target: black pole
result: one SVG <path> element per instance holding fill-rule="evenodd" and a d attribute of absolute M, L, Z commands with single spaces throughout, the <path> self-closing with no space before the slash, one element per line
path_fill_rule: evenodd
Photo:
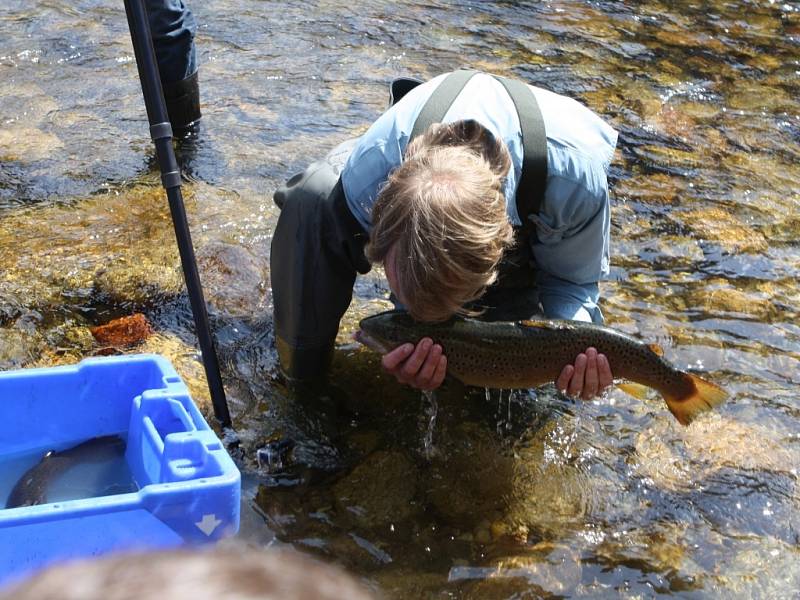
<path fill-rule="evenodd" d="M 150 127 L 150 133 L 154 143 L 163 186 L 166 190 L 187 288 L 206 375 L 216 418 L 224 428 L 231 428 L 231 421 L 209 323 L 181 192 L 181 176 L 172 145 L 172 130 L 167 113 L 146 10 L 142 0 L 124 0 L 131 36 Z"/>

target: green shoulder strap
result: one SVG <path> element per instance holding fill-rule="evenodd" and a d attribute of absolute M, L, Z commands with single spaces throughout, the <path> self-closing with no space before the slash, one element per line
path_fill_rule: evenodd
<path fill-rule="evenodd" d="M 517 210 L 524 229 L 529 229 L 533 224 L 529 217 L 538 213 L 545 193 L 548 172 L 547 163 L 547 146 L 545 126 L 538 103 L 533 93 L 525 83 L 499 76 L 494 76 L 504 87 L 514 103 L 520 123 L 523 148 L 522 172 L 516 195 Z M 431 95 L 421 110 L 413 127 L 410 139 L 413 139 L 434 123 L 442 121 L 449 108 L 471 78 L 477 71 L 463 69 L 449 74 Z"/>

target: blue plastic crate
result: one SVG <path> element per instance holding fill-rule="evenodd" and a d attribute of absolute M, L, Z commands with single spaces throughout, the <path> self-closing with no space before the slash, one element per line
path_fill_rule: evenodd
<path fill-rule="evenodd" d="M 12 486 L 30 466 L 18 457 L 40 457 L 44 452 L 62 450 L 97 436 L 118 435 L 127 441 L 124 457 L 138 491 L 0 510 L 0 586 L 59 560 L 104 554 L 112 551 L 155 548 L 216 541 L 238 532 L 241 489 L 239 471 L 192 401 L 188 390 L 169 362 L 161 356 L 144 354 L 87 359 L 74 366 L 19 370 L 0 373 L 0 491 L 0 508 L 4 507 Z"/>

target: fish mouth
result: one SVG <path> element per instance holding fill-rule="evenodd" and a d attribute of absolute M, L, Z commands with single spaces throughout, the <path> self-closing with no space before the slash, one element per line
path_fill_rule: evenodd
<path fill-rule="evenodd" d="M 370 336 L 363 329 L 359 329 L 354 335 L 355 340 L 360 343 L 373 350 L 382 354 L 388 353 L 390 350 L 384 343 Z"/>

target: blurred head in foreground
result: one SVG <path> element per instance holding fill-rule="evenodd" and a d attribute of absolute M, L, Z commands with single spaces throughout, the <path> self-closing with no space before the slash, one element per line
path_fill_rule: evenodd
<path fill-rule="evenodd" d="M 154 598 L 161 600 L 372 600 L 376 598 L 354 578 L 341 569 L 289 550 L 266 550 L 246 547 L 218 548 L 210 550 L 193 550 L 185 549 L 112 555 L 91 560 L 82 560 L 53 566 L 14 586 L 0 590 L 0 600 L 143 600 Z"/>

